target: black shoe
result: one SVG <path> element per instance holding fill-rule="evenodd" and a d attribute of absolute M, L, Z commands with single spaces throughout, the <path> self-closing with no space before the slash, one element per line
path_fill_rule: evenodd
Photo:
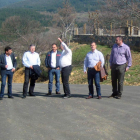
<path fill-rule="evenodd" d="M 60 97 L 65 97 L 67 95 L 65 94 Z"/>
<path fill-rule="evenodd" d="M 52 93 L 50 92 L 46 94 L 47 96 L 52 95 Z"/>
<path fill-rule="evenodd" d="M 63 97 L 64 99 L 71 98 L 71 96 L 69 95 L 67 95 Z"/>
<path fill-rule="evenodd" d="M 3 97 L 0 97 L 0 100 L 3 100 Z"/>
<path fill-rule="evenodd" d="M 115 98 L 116 95 L 112 94 L 107 98 Z"/>
<path fill-rule="evenodd" d="M 116 96 L 116 99 L 121 99 L 121 96 Z"/>
<path fill-rule="evenodd" d="M 13 99 L 15 98 L 12 96 L 8 96 L 8 98 Z"/>
<path fill-rule="evenodd" d="M 22 99 L 25 99 L 26 97 L 27 96 L 22 96 Z"/>
<path fill-rule="evenodd" d="M 35 97 L 37 95 L 31 94 L 28 96 L 34 96 Z"/>
<path fill-rule="evenodd" d="M 60 95 L 61 93 L 60 92 L 56 92 L 56 94 Z"/>

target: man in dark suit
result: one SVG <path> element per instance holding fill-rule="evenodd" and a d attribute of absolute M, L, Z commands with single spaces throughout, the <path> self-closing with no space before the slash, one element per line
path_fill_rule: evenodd
<path fill-rule="evenodd" d="M 15 70 L 17 64 L 16 61 L 14 53 L 12 53 L 12 48 L 8 46 L 5 49 L 5 53 L 0 55 L 0 60 L 1 76 L 1 89 L 0 96 L 0 100 L 2 100 L 4 96 L 4 91 L 6 83 L 6 77 L 8 77 L 8 98 L 9 98 L 13 99 L 12 92 L 12 84 L 13 74 Z"/>

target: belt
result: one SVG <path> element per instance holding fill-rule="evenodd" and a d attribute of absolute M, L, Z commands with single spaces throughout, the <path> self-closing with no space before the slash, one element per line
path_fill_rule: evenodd
<path fill-rule="evenodd" d="M 63 69 L 67 67 L 71 67 L 71 65 L 67 66 L 61 68 Z"/>
<path fill-rule="evenodd" d="M 6 71 L 11 71 L 13 69 L 10 69 Z"/>
<path fill-rule="evenodd" d="M 118 65 L 120 64 L 111 64 L 114 65 L 119 66 L 127 64 L 126 63 L 122 64 Z"/>
<path fill-rule="evenodd" d="M 96 69 L 93 67 L 88 67 L 88 69 Z"/>

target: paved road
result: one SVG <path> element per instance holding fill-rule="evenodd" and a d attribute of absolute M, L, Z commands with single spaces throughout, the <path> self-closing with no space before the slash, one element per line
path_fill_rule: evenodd
<path fill-rule="evenodd" d="M 99 100 L 95 98 L 94 99 L 86 100 L 85 98 L 88 92 L 87 85 L 71 85 L 71 89 L 73 97 L 69 99 L 63 99 L 58 95 L 53 95 L 47 98 L 45 95 L 47 91 L 47 84 L 37 84 L 35 89 L 36 97 L 28 97 L 25 99 L 21 99 L 22 89 L 22 84 L 13 84 L 13 92 L 15 97 L 13 100 L 8 98 L 6 94 L 4 100 L 0 101 L 0 140 L 135 140 L 140 140 L 140 87 L 130 86 L 125 86 L 123 96 L 121 100 L 115 99 L 110 99 L 106 98 L 111 94 L 111 86 L 107 85 L 102 85 L 102 91 L 103 99 Z"/>

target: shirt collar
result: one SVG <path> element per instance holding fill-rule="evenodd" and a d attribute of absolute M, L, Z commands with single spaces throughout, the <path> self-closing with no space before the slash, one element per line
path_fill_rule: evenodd
<path fill-rule="evenodd" d="M 31 55 L 32 54 L 35 54 L 35 52 L 31 53 L 33 52 L 29 51 Z"/>
<path fill-rule="evenodd" d="M 57 49 L 55 52 L 51 51 L 53 52 L 51 53 L 57 53 Z"/>
<path fill-rule="evenodd" d="M 121 46 L 116 45 L 118 46 L 116 47 L 123 47 L 124 45 L 124 44 L 123 42 Z"/>
<path fill-rule="evenodd" d="M 91 53 L 96 53 L 97 52 L 96 48 L 94 52 L 91 51 Z"/>
<path fill-rule="evenodd" d="M 7 56 L 5 53 L 5 57 L 9 57 L 11 55 Z"/>

